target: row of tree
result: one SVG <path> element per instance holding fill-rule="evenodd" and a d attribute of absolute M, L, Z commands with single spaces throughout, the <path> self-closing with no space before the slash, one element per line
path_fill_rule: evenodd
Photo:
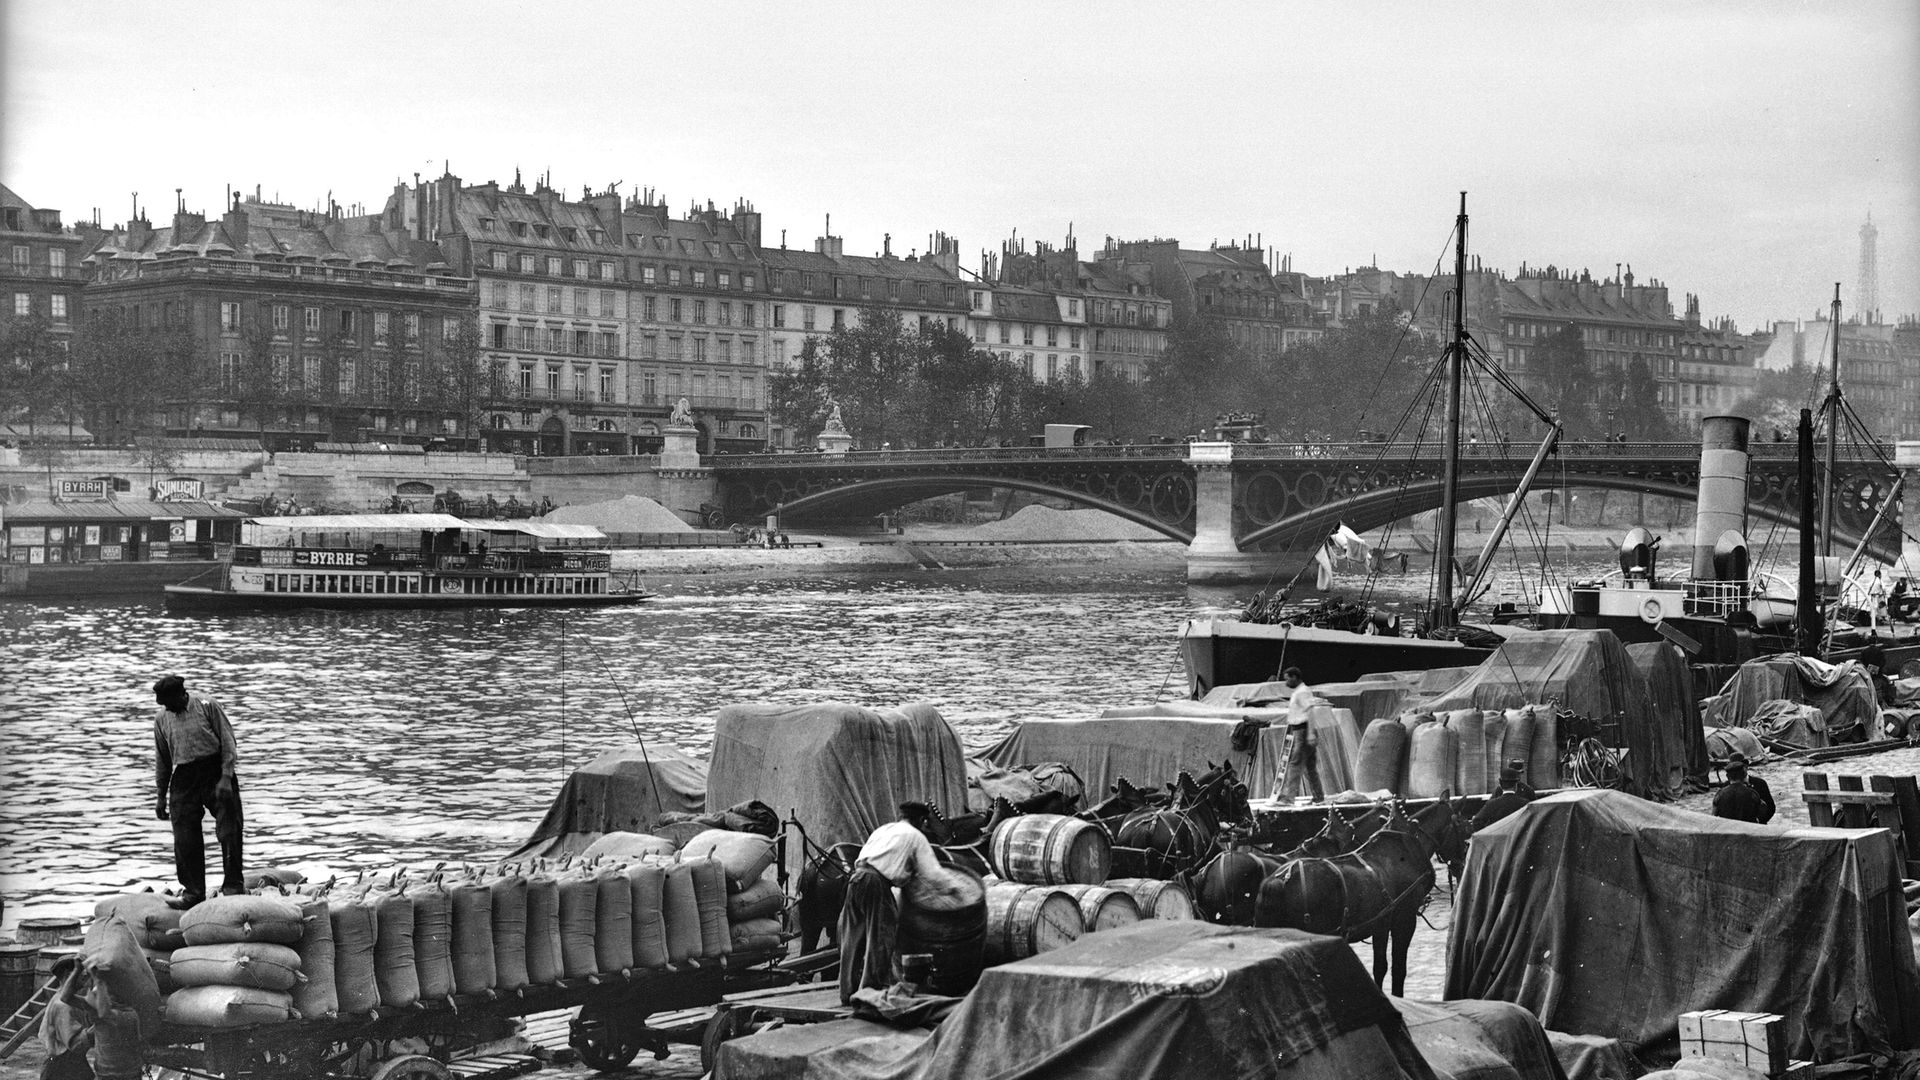
<path fill-rule="evenodd" d="M 57 336 L 44 316 L 14 320 L 0 339 L 0 413 L 42 428 L 74 421 L 106 439 L 117 433 L 130 437 L 181 422 L 200 404 L 230 407 L 264 433 L 314 406 L 345 406 L 456 417 L 469 438 L 487 410 L 507 394 L 505 376 L 484 353 L 478 329 L 464 322 L 453 340 L 406 342 L 396 336 L 366 352 L 342 342 L 306 347 L 299 357 L 262 327 L 248 327 L 225 362 L 184 328 L 137 328 L 111 310 L 94 314 L 69 337 Z M 342 370 L 352 367 L 350 386 L 343 390 Z"/>
<path fill-rule="evenodd" d="M 1207 434 L 1223 412 L 1264 412 L 1271 437 L 1280 441 L 1350 440 L 1369 432 L 1437 430 L 1442 408 L 1436 378 L 1445 342 L 1416 332 L 1396 310 L 1365 314 L 1314 340 L 1280 353 L 1257 350 L 1234 338 L 1221 320 L 1197 320 L 1172 327 L 1164 353 L 1151 359 L 1140 382 L 1102 375 L 1044 380 L 941 323 L 917 330 L 886 309 L 868 308 L 847 325 L 806 341 L 796 363 L 769 376 L 771 420 L 809 438 L 821 429 L 835 403 L 858 448 L 1021 444 L 1049 423 L 1088 423 L 1099 441 L 1134 442 Z M 1652 370 L 1638 355 L 1624 370 L 1593 370 L 1578 332 L 1569 328 L 1534 350 L 1530 362 L 1546 373 L 1544 407 L 1557 410 L 1568 437 L 1659 439 L 1675 435 L 1661 409 Z M 1541 426 L 1518 400 L 1483 377 L 1471 382 L 1462 423 L 1478 437 L 1532 441 Z"/>

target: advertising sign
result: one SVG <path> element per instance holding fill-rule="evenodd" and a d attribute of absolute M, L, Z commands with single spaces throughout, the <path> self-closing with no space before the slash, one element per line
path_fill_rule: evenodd
<path fill-rule="evenodd" d="M 171 478 L 158 481 L 154 486 L 156 499 L 161 501 L 182 500 L 198 501 L 204 498 L 204 481 L 196 478 Z"/>
<path fill-rule="evenodd" d="M 103 501 L 107 499 L 111 482 L 105 479 L 90 479 L 86 480 L 57 480 L 56 499 L 59 501 Z"/>

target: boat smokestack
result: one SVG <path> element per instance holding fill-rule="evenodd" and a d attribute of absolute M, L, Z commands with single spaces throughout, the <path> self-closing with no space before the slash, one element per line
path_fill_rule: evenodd
<path fill-rule="evenodd" d="M 1744 536 L 1746 496 L 1748 480 L 1750 420 L 1742 417 L 1709 415 L 1702 422 L 1702 445 L 1692 569 L 1694 580 L 1719 580 L 1715 557 L 1716 545 L 1723 534 L 1731 530 Z"/>

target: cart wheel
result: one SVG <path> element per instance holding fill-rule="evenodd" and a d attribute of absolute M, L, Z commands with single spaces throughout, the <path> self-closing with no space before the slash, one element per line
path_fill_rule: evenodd
<path fill-rule="evenodd" d="M 369 1080 L 451 1080 L 453 1074 L 439 1060 L 423 1055 L 404 1055 L 384 1061 L 371 1075 Z"/>
<path fill-rule="evenodd" d="M 583 1062 L 597 1071 L 612 1072 L 624 1069 L 637 1055 L 642 1043 L 627 1030 L 627 1025 L 616 1020 L 611 1010 L 593 1006 L 583 1007 L 571 1028 L 570 1046 L 578 1052 Z"/>
<path fill-rule="evenodd" d="M 708 511 L 705 515 L 706 523 L 707 527 L 714 529 L 721 528 L 724 523 L 724 516 L 723 511 L 716 509 Z"/>
<path fill-rule="evenodd" d="M 706 1027 L 701 1046 L 701 1067 L 704 1072 L 710 1073 L 714 1071 L 719 1048 L 724 1043 L 748 1033 L 754 1020 L 754 1010 L 750 1007 L 722 1006 Z"/>

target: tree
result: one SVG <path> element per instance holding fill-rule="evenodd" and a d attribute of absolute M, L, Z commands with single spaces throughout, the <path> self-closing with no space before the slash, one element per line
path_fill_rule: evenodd
<path fill-rule="evenodd" d="M 1359 430 L 1392 431 L 1414 398 L 1429 390 L 1426 380 L 1441 352 L 1440 340 L 1412 331 L 1398 309 L 1388 307 L 1368 311 L 1352 318 L 1342 326 L 1287 352 L 1278 374 L 1281 382 L 1275 398 L 1288 406 L 1271 411 L 1270 424 L 1277 433 L 1299 438 L 1327 435 L 1341 440 L 1356 437 Z"/>
<path fill-rule="evenodd" d="M 148 493 L 150 498 L 157 493 L 157 481 L 159 474 L 177 471 L 183 460 L 183 452 L 168 444 L 164 436 L 153 434 L 141 434 L 134 439 L 134 461 L 147 468 L 149 475 Z"/>
<path fill-rule="evenodd" d="M 773 422 L 810 440 L 824 425 L 830 412 L 830 391 L 827 368 L 827 357 L 821 337 L 809 336 L 803 342 L 799 353 L 792 363 L 774 368 L 768 375 L 769 416 Z"/>
<path fill-rule="evenodd" d="M 1632 354 L 1623 371 L 1609 371 L 1600 384 L 1599 398 L 1612 414 L 1609 425 L 1611 434 L 1623 434 L 1633 441 L 1658 441 L 1675 437 L 1675 427 L 1663 409 L 1651 367 L 1643 355 L 1637 352 Z"/>
<path fill-rule="evenodd" d="M 1203 318 L 1177 324 L 1169 330 L 1166 350 L 1149 361 L 1147 379 L 1150 391 L 1158 405 L 1160 423 L 1174 435 L 1197 433 L 1211 426 L 1219 412 L 1244 410 L 1273 401 L 1273 380 L 1263 377 L 1253 352 L 1232 339 L 1223 320 Z"/>
<path fill-rule="evenodd" d="M 1567 323 L 1529 350 L 1528 367 L 1530 371 L 1538 371 L 1542 378 L 1542 405 L 1558 412 L 1563 427 L 1569 436 L 1589 439 L 1600 434 L 1602 425 L 1595 413 L 1594 402 L 1598 381 L 1593 371 L 1579 327 Z"/>
<path fill-rule="evenodd" d="M 46 317 L 37 314 L 13 321 L 0 341 L 0 413 L 10 417 L 17 413 L 25 419 L 30 432 L 47 428 L 64 403 L 70 402 L 71 383 L 66 354 L 51 332 L 51 324 Z"/>
<path fill-rule="evenodd" d="M 433 377 L 434 397 L 441 408 L 458 419 L 462 440 L 472 445 L 489 409 L 507 396 L 508 383 L 506 373 L 484 350 L 481 330 L 471 320 L 461 319 L 452 338 L 443 339 Z"/>
<path fill-rule="evenodd" d="M 290 395 L 285 372 L 276 359 L 276 347 L 269 331 L 257 323 L 245 333 L 237 364 L 231 372 L 231 379 L 225 390 L 242 417 L 252 415 L 261 443 L 265 444 L 269 422 L 280 420 Z"/>
<path fill-rule="evenodd" d="M 1830 380 L 1827 367 L 1798 363 L 1787 369 L 1757 371 L 1752 390 L 1731 410 L 1734 414 L 1751 418 L 1755 439 L 1777 437 L 1794 439 L 1800 410 L 1806 408 L 1818 410 L 1824 400 Z"/>

